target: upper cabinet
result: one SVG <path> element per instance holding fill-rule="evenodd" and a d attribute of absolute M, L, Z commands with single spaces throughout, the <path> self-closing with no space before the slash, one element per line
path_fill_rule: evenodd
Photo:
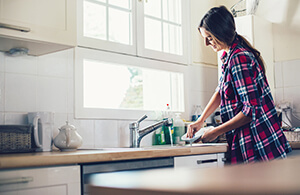
<path fill-rule="evenodd" d="M 69 48 L 76 46 L 76 0 L 0 0 L 0 51 L 7 51 L 13 48 L 25 47 L 25 48 L 29 49 L 29 55 L 41 55 Z"/>
<path fill-rule="evenodd" d="M 217 67 L 218 62 L 217 59 L 217 54 L 209 47 L 205 45 L 203 37 L 201 35 L 198 30 L 198 27 L 202 18 L 207 11 L 212 7 L 216 6 L 215 1 L 208 1 L 190 0 L 190 32 L 191 46 L 190 44 L 191 49 L 191 53 L 190 55 L 191 61 L 190 63 L 194 65 L 208 65 Z"/>
<path fill-rule="evenodd" d="M 188 20 L 187 15 L 188 11 L 189 1 L 179 0 L 91 0 L 77 0 L 78 16 L 78 45 L 84 47 L 99 49 L 143 57 L 184 64 L 188 62 L 187 57 L 188 49 L 187 44 Z"/>

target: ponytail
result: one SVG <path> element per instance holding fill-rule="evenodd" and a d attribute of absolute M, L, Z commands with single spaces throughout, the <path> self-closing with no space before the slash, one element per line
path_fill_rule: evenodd
<path fill-rule="evenodd" d="M 259 51 L 252 46 L 246 38 L 238 34 L 237 33 L 237 37 L 240 41 L 243 46 L 247 48 L 253 53 L 255 57 L 262 69 L 264 74 L 266 73 L 264 60 L 263 60 L 262 56 L 261 56 Z"/>

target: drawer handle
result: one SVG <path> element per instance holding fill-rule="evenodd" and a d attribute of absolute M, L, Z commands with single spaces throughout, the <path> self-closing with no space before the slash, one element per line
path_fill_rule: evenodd
<path fill-rule="evenodd" d="M 4 179 L 0 179 L 0 185 L 14 184 L 23 183 L 28 183 L 33 181 L 33 177 L 21 177 L 19 178 Z"/>
<path fill-rule="evenodd" d="M 0 28 L 4 28 L 18 31 L 25 32 L 30 32 L 31 30 L 30 28 L 18 26 L 9 24 L 1 23 L 0 24 Z"/>
<path fill-rule="evenodd" d="M 210 163 L 217 162 L 217 159 L 209 159 L 207 160 L 197 160 L 197 164 L 201 164 Z"/>

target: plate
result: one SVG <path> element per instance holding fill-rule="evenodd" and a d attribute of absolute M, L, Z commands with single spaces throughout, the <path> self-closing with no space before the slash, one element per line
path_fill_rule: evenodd
<path fill-rule="evenodd" d="M 187 135 L 187 133 L 182 136 L 181 139 L 181 140 L 189 142 L 191 142 L 191 143 L 195 141 L 201 137 L 207 129 L 213 128 L 213 126 L 206 126 L 208 127 L 204 127 L 200 129 L 200 130 L 196 132 L 192 138 L 188 138 Z"/>

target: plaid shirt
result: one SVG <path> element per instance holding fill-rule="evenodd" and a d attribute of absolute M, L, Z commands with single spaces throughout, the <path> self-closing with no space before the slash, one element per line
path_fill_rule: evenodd
<path fill-rule="evenodd" d="M 267 161 L 278 157 L 285 158 L 287 153 L 291 151 L 291 148 L 280 126 L 273 100 L 267 80 L 263 72 L 261 67 L 252 52 L 241 45 L 239 39 L 236 38 L 230 48 L 228 53 L 224 52 L 221 57 L 222 63 L 222 75 L 219 81 L 219 85 L 217 89 L 221 96 L 221 102 L 220 107 L 222 122 L 225 122 L 231 119 L 241 111 L 244 115 L 252 118 L 251 122 L 239 128 L 230 131 L 226 133 L 226 136 L 230 149 L 229 153 L 232 164 L 240 163 L 242 162 L 246 163 L 258 161 Z"/>

